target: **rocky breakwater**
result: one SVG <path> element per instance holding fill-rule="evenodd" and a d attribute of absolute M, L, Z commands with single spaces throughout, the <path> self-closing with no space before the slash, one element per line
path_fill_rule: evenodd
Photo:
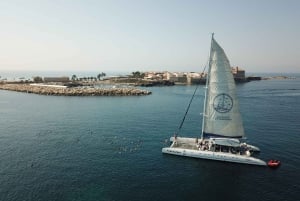
<path fill-rule="evenodd" d="M 84 87 L 72 88 L 65 88 L 54 86 L 53 87 L 49 86 L 39 86 L 35 85 L 35 86 L 27 84 L 0 84 L 0 89 L 3 90 L 7 90 L 21 92 L 39 94 L 43 95 L 64 96 L 138 96 L 147 95 L 151 94 L 151 92 L 146 90 L 143 90 L 135 88 L 88 88 Z"/>

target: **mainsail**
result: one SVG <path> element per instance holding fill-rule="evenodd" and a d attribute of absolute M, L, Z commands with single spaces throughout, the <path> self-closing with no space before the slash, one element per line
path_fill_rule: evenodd
<path fill-rule="evenodd" d="M 224 51 L 220 45 L 216 41 L 212 35 L 210 58 L 208 73 L 207 78 L 207 83 L 206 96 L 204 106 L 203 125 L 202 138 L 215 137 L 219 137 L 240 138 L 244 137 L 244 130 L 242 120 L 239 109 L 239 105 L 236 94 L 236 89 L 234 79 L 231 71 L 231 67 L 228 59 Z"/>

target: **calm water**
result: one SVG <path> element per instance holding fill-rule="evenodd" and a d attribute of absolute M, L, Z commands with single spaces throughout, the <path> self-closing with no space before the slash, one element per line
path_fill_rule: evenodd
<path fill-rule="evenodd" d="M 161 154 L 161 149 L 165 144 L 165 139 L 169 138 L 178 127 L 195 86 L 182 86 L 149 88 L 154 94 L 143 97 L 53 97 L 5 91 L 0 92 L 0 200 L 75 200 L 124 201 L 213 200 L 264 200 L 299 200 L 300 184 L 300 142 L 299 138 L 300 130 L 299 122 L 300 110 L 300 78 L 291 80 L 271 80 L 246 83 L 237 86 L 242 114 L 249 143 L 259 146 L 262 151 L 258 157 L 264 160 L 274 158 L 282 161 L 282 166 L 275 170 L 269 168 L 179 157 Z M 186 119 L 181 135 L 188 136 L 200 135 L 203 98 L 203 88 L 201 87 Z"/>

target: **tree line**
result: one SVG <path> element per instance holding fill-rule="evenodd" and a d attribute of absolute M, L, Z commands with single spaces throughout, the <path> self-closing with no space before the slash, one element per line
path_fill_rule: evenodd
<path fill-rule="evenodd" d="M 106 76 L 106 73 L 102 72 L 103 73 L 100 73 L 95 77 L 90 76 L 92 77 L 78 77 L 74 74 L 73 76 L 72 74 L 71 80 L 74 81 L 96 81 L 100 80 Z"/>
<path fill-rule="evenodd" d="M 73 74 L 71 78 L 72 81 L 96 81 L 100 80 L 106 76 L 106 73 L 102 72 L 103 73 L 99 73 L 96 77 L 91 76 L 89 77 L 77 77 L 77 75 Z M 43 78 L 39 76 L 35 76 L 34 78 L 33 76 L 33 81 L 37 83 L 39 83 L 43 82 Z"/>

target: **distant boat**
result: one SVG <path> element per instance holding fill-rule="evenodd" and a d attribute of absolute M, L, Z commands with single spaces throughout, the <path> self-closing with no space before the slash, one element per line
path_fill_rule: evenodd
<path fill-rule="evenodd" d="M 245 136 L 242 119 L 240 113 L 238 100 L 236 94 L 236 88 L 229 61 L 223 49 L 215 40 L 212 33 L 210 56 L 208 73 L 206 85 L 203 114 L 202 130 L 200 138 L 187 138 L 175 136 L 169 139 L 172 143 L 170 147 L 166 147 L 162 149 L 163 153 L 189 157 L 231 162 L 265 166 L 266 162 L 251 155 L 255 152 L 260 152 L 259 148 L 245 143 L 241 141 Z"/>

